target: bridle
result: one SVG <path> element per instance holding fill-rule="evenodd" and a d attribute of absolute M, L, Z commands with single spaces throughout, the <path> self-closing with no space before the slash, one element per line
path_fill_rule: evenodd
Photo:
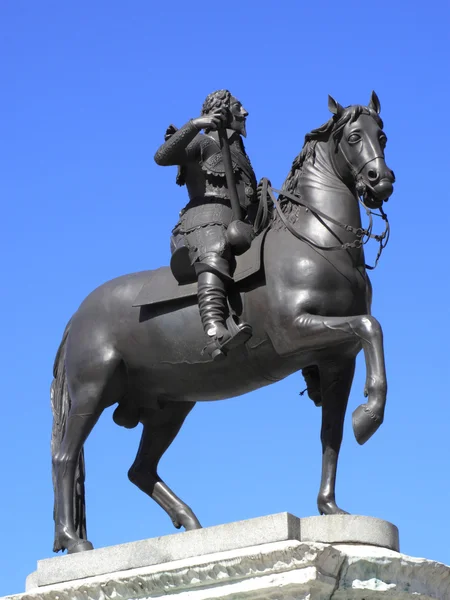
<path fill-rule="evenodd" d="M 281 221 L 286 228 L 293 236 L 314 248 L 323 251 L 330 251 L 358 249 L 373 239 L 379 243 L 379 247 L 374 266 L 365 265 L 365 268 L 371 270 L 375 269 L 383 251 L 389 241 L 390 233 L 390 227 L 387 216 L 381 207 L 379 208 L 380 214 L 375 213 L 365 205 L 361 197 L 358 194 L 358 200 L 364 209 L 369 220 L 369 224 L 367 228 L 356 228 L 350 225 L 344 224 L 324 213 L 318 209 L 309 205 L 297 195 L 283 190 L 279 190 L 272 188 L 267 178 L 262 178 L 262 183 L 261 198 L 264 200 L 269 196 L 276 210 Z M 355 238 L 353 242 L 348 242 L 333 246 L 323 246 L 315 242 L 297 231 L 285 216 L 281 207 L 281 204 L 289 200 L 300 206 L 302 206 L 319 220 L 324 219 L 337 226 L 343 230 L 354 234 Z M 385 223 L 385 231 L 380 235 L 372 233 L 373 229 L 373 216 L 382 218 Z M 279 195 L 278 200 L 274 195 L 275 193 Z"/>
<path fill-rule="evenodd" d="M 355 166 L 351 163 L 345 151 L 344 147 L 340 144 L 339 148 L 342 155 L 355 181 L 359 178 L 361 172 L 368 163 L 379 158 L 385 161 L 385 157 L 382 155 L 377 155 L 370 158 L 357 170 L 356 170 Z M 331 158 L 334 168 L 338 173 L 335 163 L 333 154 L 331 154 Z"/>

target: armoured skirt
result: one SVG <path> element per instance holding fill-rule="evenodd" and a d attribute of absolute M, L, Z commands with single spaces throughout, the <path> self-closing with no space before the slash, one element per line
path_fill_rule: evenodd
<path fill-rule="evenodd" d="M 227 199 L 214 198 L 210 201 L 203 198 L 197 201 L 191 201 L 181 213 L 179 221 L 172 231 L 171 246 L 172 253 L 181 246 L 186 246 L 189 251 L 189 256 L 191 263 L 200 262 L 208 255 L 214 254 L 227 260 L 231 260 L 231 253 L 226 235 L 226 231 L 232 220 L 232 210 Z"/>

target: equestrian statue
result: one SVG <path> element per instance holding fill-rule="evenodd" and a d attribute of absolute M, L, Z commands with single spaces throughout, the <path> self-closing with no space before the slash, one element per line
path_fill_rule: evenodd
<path fill-rule="evenodd" d="M 322 409 L 322 474 L 317 503 L 321 515 L 344 514 L 335 499 L 336 472 L 346 410 L 358 353 L 363 349 L 366 365 L 365 402 L 354 410 L 352 424 L 357 441 L 363 445 L 383 423 L 387 390 L 382 329 L 371 313 L 372 292 L 363 247 L 371 239 L 379 244 L 378 259 L 388 239 L 389 225 L 383 206 L 393 192 L 394 175 L 384 160 L 386 141 L 378 98 L 373 91 L 368 105 L 342 106 L 330 96 L 327 104 L 333 116 L 322 126 L 307 134 L 300 154 L 296 157 L 281 190 L 274 190 L 265 177 L 258 184 L 243 144 L 248 113 L 233 94 L 222 89 L 207 97 L 200 115 L 178 129 L 171 124 L 154 159 L 160 165 L 178 165 L 177 183 L 185 185 L 190 198 L 171 234 L 172 257 L 170 266 L 121 276 L 98 287 L 84 300 L 67 325 L 55 359 L 51 394 L 53 414 L 52 447 L 55 535 L 54 550 L 72 553 L 93 549 L 86 535 L 83 445 L 105 408 L 117 405 L 112 418 L 125 428 L 143 424 L 142 439 L 128 478 L 162 507 L 177 528 L 194 529 L 202 527 L 196 515 L 159 476 L 158 464 L 196 402 L 228 399 L 271 384 L 302 370 L 310 398 Z M 380 216 L 385 232 L 374 234 L 374 215 Z M 362 226 L 361 209 L 369 224 Z"/>

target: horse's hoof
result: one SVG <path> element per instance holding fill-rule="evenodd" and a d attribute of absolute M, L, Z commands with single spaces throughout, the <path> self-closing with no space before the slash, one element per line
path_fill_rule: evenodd
<path fill-rule="evenodd" d="M 68 554 L 72 554 L 86 551 L 93 550 L 93 546 L 92 543 L 86 540 L 80 540 L 72 544 L 67 548 L 67 552 Z"/>
<path fill-rule="evenodd" d="M 373 411 L 370 408 L 367 404 L 362 404 L 353 412 L 352 419 L 353 430 L 356 439 L 359 444 L 362 445 L 367 442 L 374 433 L 375 433 L 382 423 L 382 418 Z"/>
<path fill-rule="evenodd" d="M 200 523 L 199 523 L 197 519 L 191 519 L 184 524 L 185 530 L 186 531 L 190 531 L 200 529 L 202 529 L 202 527 Z"/>
<path fill-rule="evenodd" d="M 322 501 L 318 500 L 318 508 L 320 515 L 334 515 L 341 514 L 341 515 L 350 514 L 346 511 L 337 506 L 337 504 L 333 501 Z"/>
<path fill-rule="evenodd" d="M 172 520 L 174 526 L 178 529 L 184 527 L 185 531 L 189 531 L 203 528 L 194 513 L 189 509 L 186 510 L 180 510 Z"/>

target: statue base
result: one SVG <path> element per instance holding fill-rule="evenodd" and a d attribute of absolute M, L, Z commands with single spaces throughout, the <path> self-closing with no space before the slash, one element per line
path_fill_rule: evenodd
<path fill-rule="evenodd" d="M 25 594 L 9 596 L 3 600 L 71 600 L 75 599 L 134 600 L 173 595 L 178 600 L 268 600 L 374 600 L 379 598 L 442 600 L 450 598 L 450 568 L 435 562 L 409 557 L 399 553 L 398 530 L 394 525 L 371 517 L 344 515 L 299 519 L 287 513 L 275 515 L 120 545 L 39 561 L 37 571 L 28 577 Z"/>

